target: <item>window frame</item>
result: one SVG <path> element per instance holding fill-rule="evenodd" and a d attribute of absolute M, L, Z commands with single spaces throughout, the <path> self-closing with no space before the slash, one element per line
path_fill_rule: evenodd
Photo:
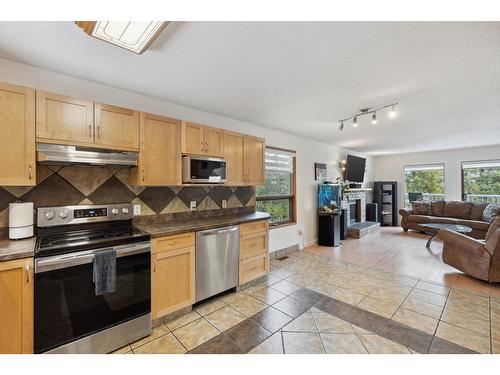
<path fill-rule="evenodd" d="M 498 163 L 500 163 L 500 159 L 491 159 L 487 160 L 483 160 L 465 161 L 461 161 L 460 164 L 461 187 L 461 198 L 465 203 L 466 199 L 465 185 L 464 166 L 464 165 L 471 164 Z M 465 168 L 466 169 L 472 169 L 470 168 Z"/>
<path fill-rule="evenodd" d="M 296 151 L 288 149 L 271 146 L 266 146 L 264 152 L 264 153 L 268 150 L 280 151 L 294 154 L 293 159 L 292 173 L 291 190 L 291 195 L 269 196 L 256 196 L 256 202 L 261 201 L 288 200 L 289 200 L 290 204 L 290 219 L 273 223 L 269 223 L 270 229 L 274 229 L 288 226 L 297 224 L 297 211 L 296 198 L 297 194 L 296 183 Z M 266 175 L 265 164 L 265 159 L 264 162 L 264 172 Z"/>
<path fill-rule="evenodd" d="M 431 162 L 433 163 L 411 164 L 407 164 L 403 165 L 402 172 L 402 187 L 403 192 L 402 197 L 402 207 L 408 207 L 406 204 L 406 197 L 408 193 L 406 190 L 406 172 L 407 168 L 412 168 L 418 170 L 422 169 L 423 170 L 427 167 L 442 166 L 443 174 L 443 199 L 446 200 L 446 186 L 447 166 L 445 162 Z"/>

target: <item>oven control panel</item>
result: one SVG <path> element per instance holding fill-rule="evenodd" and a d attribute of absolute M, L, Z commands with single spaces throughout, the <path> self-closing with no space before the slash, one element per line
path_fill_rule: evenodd
<path fill-rule="evenodd" d="M 73 206 L 51 207 L 37 208 L 37 227 L 47 227 L 59 225 L 77 224 L 106 221 L 125 220 L 129 220 L 133 218 L 133 204 L 115 204 L 111 205 L 91 205 Z"/>

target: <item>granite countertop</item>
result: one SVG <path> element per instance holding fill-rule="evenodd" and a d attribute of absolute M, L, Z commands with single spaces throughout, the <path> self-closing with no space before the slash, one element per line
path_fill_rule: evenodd
<path fill-rule="evenodd" d="M 203 230 L 249 222 L 269 219 L 270 215 L 268 213 L 260 212 L 247 213 L 249 214 L 223 216 L 193 219 L 189 220 L 175 220 L 163 223 L 139 224 L 140 223 L 133 225 L 139 229 L 150 234 L 152 238 L 157 237 L 195 231 Z"/>
<path fill-rule="evenodd" d="M 27 239 L 18 240 L 0 239 L 0 261 L 4 261 L 17 259 L 30 257 L 34 257 L 34 250 L 36 242 L 36 237 L 32 237 Z"/>

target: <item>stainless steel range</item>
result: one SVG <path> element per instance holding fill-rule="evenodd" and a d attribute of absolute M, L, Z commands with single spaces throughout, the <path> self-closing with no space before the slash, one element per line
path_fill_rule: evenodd
<path fill-rule="evenodd" d="M 35 253 L 35 353 L 107 353 L 150 334 L 151 330 L 151 299 L 150 250 L 149 235 L 132 226 L 133 206 L 129 204 L 74 206 L 38 208 L 38 236 Z M 113 253 L 115 261 L 114 290 L 97 294 L 95 283 L 95 260 L 100 252 Z"/>

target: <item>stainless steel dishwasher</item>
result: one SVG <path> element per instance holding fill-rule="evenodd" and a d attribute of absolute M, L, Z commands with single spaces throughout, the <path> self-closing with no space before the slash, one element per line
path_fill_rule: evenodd
<path fill-rule="evenodd" d="M 237 286 L 238 282 L 239 260 L 239 226 L 228 226 L 230 227 L 219 228 L 196 232 L 196 293 L 195 301 L 198 302 L 222 292 Z"/>

